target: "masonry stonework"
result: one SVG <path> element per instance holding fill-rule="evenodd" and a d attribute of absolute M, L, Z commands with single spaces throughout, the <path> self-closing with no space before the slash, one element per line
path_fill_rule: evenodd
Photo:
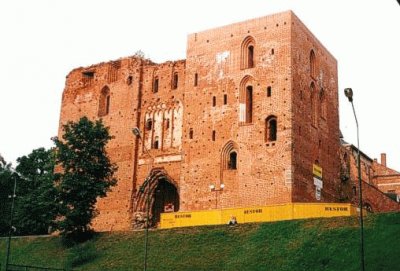
<path fill-rule="evenodd" d="M 107 149 L 110 158 L 118 167 L 117 175 L 118 183 L 107 197 L 98 201 L 99 215 L 92 224 L 97 231 L 123 230 L 142 226 L 146 215 L 146 194 L 150 194 L 150 216 L 156 225 L 161 212 L 203 210 L 218 208 L 253 206 L 281 203 L 317 201 L 313 173 L 313 164 L 323 169 L 321 202 L 351 201 L 341 180 L 341 148 L 339 138 L 338 93 L 337 61 L 291 11 L 267 16 L 188 35 L 186 60 L 173 61 L 157 64 L 140 56 L 122 58 L 118 60 L 75 69 L 68 74 L 63 95 L 60 118 L 60 127 L 68 121 L 74 121 L 85 115 L 94 120 L 101 118 L 114 137 Z M 141 132 L 140 139 L 131 132 L 137 126 Z"/>

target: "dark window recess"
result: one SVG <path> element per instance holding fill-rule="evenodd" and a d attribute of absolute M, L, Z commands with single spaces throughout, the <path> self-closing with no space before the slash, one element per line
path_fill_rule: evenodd
<path fill-rule="evenodd" d="M 252 86 L 247 86 L 246 91 L 246 115 L 245 122 L 248 123 L 252 123 L 253 104 L 253 90 Z"/>
<path fill-rule="evenodd" d="M 267 97 L 271 97 L 272 91 L 272 90 L 271 86 L 268 86 L 267 89 Z"/>
<path fill-rule="evenodd" d="M 229 154 L 228 169 L 231 169 L 236 170 L 237 168 L 237 153 L 234 151 L 233 151 Z"/>
<path fill-rule="evenodd" d="M 310 75 L 313 77 L 315 77 L 316 73 L 316 58 L 314 50 L 311 50 L 310 53 Z"/>
<path fill-rule="evenodd" d="M 106 98 L 106 105 L 105 114 L 108 115 L 109 114 L 110 104 L 110 96 L 109 94 Z"/>
<path fill-rule="evenodd" d="M 178 85 L 178 75 L 176 72 L 173 77 L 173 84 L 172 88 L 175 89 L 177 89 Z"/>
<path fill-rule="evenodd" d="M 94 71 L 84 71 L 86 72 L 82 72 L 83 76 L 83 77 L 88 78 L 93 78 L 95 73 Z"/>
<path fill-rule="evenodd" d="M 110 102 L 111 104 L 110 97 L 110 91 L 108 87 L 107 86 L 103 88 L 100 94 L 99 105 L 98 112 L 98 116 L 101 117 L 108 115 L 110 111 Z"/>
<path fill-rule="evenodd" d="M 227 94 L 224 94 L 224 105 L 228 104 L 227 103 Z"/>
<path fill-rule="evenodd" d="M 189 139 L 193 139 L 193 130 L 194 129 L 190 128 L 189 133 Z"/>
<path fill-rule="evenodd" d="M 212 101 L 212 106 L 215 107 L 216 105 L 216 98 L 217 97 L 213 96 Z"/>
<path fill-rule="evenodd" d="M 265 138 L 267 142 L 277 141 L 277 120 L 275 116 L 271 116 L 266 119 L 266 134 Z"/>
<path fill-rule="evenodd" d="M 128 76 L 127 81 L 127 85 L 131 85 L 133 81 L 133 77 L 132 76 Z"/>
<path fill-rule="evenodd" d="M 159 149 L 159 141 L 157 136 L 154 142 L 153 147 L 155 149 Z"/>
<path fill-rule="evenodd" d="M 153 92 L 156 93 L 158 92 L 159 86 L 159 80 L 157 76 L 154 80 L 153 85 Z"/>
<path fill-rule="evenodd" d="M 152 130 L 152 126 L 153 124 L 152 119 L 148 119 L 146 122 L 146 130 L 148 131 Z"/>
<path fill-rule="evenodd" d="M 254 66 L 254 46 L 250 45 L 248 48 L 248 68 L 253 68 Z"/>
<path fill-rule="evenodd" d="M 194 80 L 194 86 L 197 86 L 198 84 L 198 75 L 199 74 L 195 73 Z"/>
<path fill-rule="evenodd" d="M 271 55 L 274 55 L 274 49 L 271 49 Z"/>
<path fill-rule="evenodd" d="M 215 141 L 216 137 L 216 132 L 214 129 L 212 132 L 212 141 Z"/>

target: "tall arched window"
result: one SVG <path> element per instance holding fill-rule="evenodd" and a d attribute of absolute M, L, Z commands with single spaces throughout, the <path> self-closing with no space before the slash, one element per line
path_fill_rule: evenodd
<path fill-rule="evenodd" d="M 254 66 L 254 46 L 252 45 L 251 44 L 248 48 L 248 68 L 253 68 Z"/>
<path fill-rule="evenodd" d="M 326 121 L 327 115 L 327 106 L 326 95 L 324 89 L 321 89 L 320 92 L 320 112 L 321 118 L 325 119 Z"/>
<path fill-rule="evenodd" d="M 224 146 L 222 149 L 221 154 L 221 161 L 222 169 L 225 170 L 229 169 L 230 170 L 236 170 L 237 168 L 237 154 L 238 146 L 232 141 L 228 141 Z"/>
<path fill-rule="evenodd" d="M 277 120 L 276 116 L 269 116 L 265 121 L 265 141 L 268 142 L 276 141 L 277 139 Z"/>
<path fill-rule="evenodd" d="M 157 136 L 156 135 L 155 140 L 153 146 L 154 149 L 159 149 L 159 137 Z"/>
<path fill-rule="evenodd" d="M 174 73 L 173 78 L 172 90 L 173 89 L 177 89 L 178 85 L 178 73 Z"/>
<path fill-rule="evenodd" d="M 194 80 L 194 86 L 197 86 L 198 84 L 198 73 L 195 73 Z"/>
<path fill-rule="evenodd" d="M 250 75 L 246 75 L 242 80 L 240 84 L 239 99 L 239 122 L 242 123 L 252 123 L 253 118 L 253 79 Z"/>
<path fill-rule="evenodd" d="M 248 123 L 252 123 L 253 103 L 253 87 L 251 86 L 247 86 L 246 89 L 246 115 L 245 122 Z"/>
<path fill-rule="evenodd" d="M 236 170 L 237 168 L 237 155 L 236 151 L 232 151 L 231 153 L 230 151 L 228 165 L 228 169 Z"/>
<path fill-rule="evenodd" d="M 156 93 L 158 92 L 159 84 L 159 79 L 157 75 L 155 78 L 154 76 L 153 87 L 153 92 Z"/>
<path fill-rule="evenodd" d="M 153 124 L 152 119 L 148 119 L 146 122 L 146 129 L 147 131 L 151 131 L 152 129 Z"/>
<path fill-rule="evenodd" d="M 101 91 L 100 95 L 98 112 L 98 116 L 101 117 L 105 116 L 109 114 L 110 106 L 110 91 L 108 87 L 106 85 Z"/>
<path fill-rule="evenodd" d="M 253 37 L 249 36 L 243 40 L 241 47 L 241 69 L 244 69 L 253 68 L 255 63 L 254 58 L 255 60 L 255 41 Z"/>
<path fill-rule="evenodd" d="M 317 127 L 318 121 L 318 113 L 319 101 L 318 96 L 315 89 L 315 85 L 313 81 L 310 85 L 310 94 L 311 112 L 311 117 L 312 125 L 316 127 Z"/>
<path fill-rule="evenodd" d="M 314 50 L 311 50 L 310 53 L 310 76 L 314 78 L 316 77 L 316 59 Z"/>

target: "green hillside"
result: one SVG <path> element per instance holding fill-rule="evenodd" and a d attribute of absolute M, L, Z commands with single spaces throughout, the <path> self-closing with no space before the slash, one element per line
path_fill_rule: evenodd
<path fill-rule="evenodd" d="M 230 226 L 215 226 L 166 230 L 150 230 L 149 235 L 149 247 L 148 270 L 314 270 L 337 270 L 344 271 L 359 270 L 359 232 L 357 217 L 303 220 Z M 66 249 L 62 246 L 59 239 L 55 237 L 16 238 L 12 240 L 11 263 L 61 268 L 72 267 L 76 270 L 143 270 L 144 232 L 122 232 L 120 233 L 101 233 L 93 240 L 78 246 Z M 365 220 L 365 248 L 366 270 L 400 270 L 399 244 L 400 236 L 400 213 L 388 213 L 390 214 L 369 215 Z M 5 261 L 6 239 L 0 239 L 0 261 Z"/>

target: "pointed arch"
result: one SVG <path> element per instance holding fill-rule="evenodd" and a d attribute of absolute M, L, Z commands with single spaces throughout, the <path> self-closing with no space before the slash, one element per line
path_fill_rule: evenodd
<path fill-rule="evenodd" d="M 311 112 L 311 122 L 313 126 L 317 127 L 318 125 L 318 115 L 319 108 L 318 110 L 319 104 L 319 98 L 316 92 L 315 86 L 314 82 L 311 82 L 310 87 L 310 94 Z"/>
<path fill-rule="evenodd" d="M 326 121 L 327 117 L 327 103 L 325 90 L 322 88 L 321 87 L 320 94 L 320 114 L 321 118 L 325 119 Z"/>
<path fill-rule="evenodd" d="M 311 49 L 309 58 L 310 76 L 313 78 L 317 77 L 316 76 L 316 58 L 315 53 L 313 49 Z"/>
<path fill-rule="evenodd" d="M 100 94 L 98 112 L 98 116 L 101 117 L 108 115 L 110 110 L 110 101 L 111 103 L 110 96 L 110 90 L 108 86 L 104 86 L 101 91 Z"/>
<path fill-rule="evenodd" d="M 172 188 L 172 195 L 170 195 L 168 200 L 172 201 L 174 206 L 173 211 L 179 211 L 180 200 L 179 191 L 179 187 L 177 183 L 174 179 L 170 177 L 164 168 L 153 168 L 142 184 L 139 188 L 134 198 L 133 207 L 134 213 L 140 213 L 144 214 L 146 210 L 146 198 L 148 194 L 150 198 L 150 211 L 149 218 L 151 227 L 156 222 L 153 218 L 158 218 L 161 211 L 156 208 L 157 202 L 160 203 L 158 197 L 157 189 L 159 189 L 161 184 L 165 184 L 171 188 Z M 133 223 L 134 227 L 138 227 L 143 226 L 144 222 L 143 220 L 138 220 L 137 221 L 135 217 Z M 161 203 L 166 203 L 163 199 Z M 164 194 L 163 197 L 168 196 Z"/>
<path fill-rule="evenodd" d="M 253 115 L 253 77 L 247 75 L 241 80 L 240 84 L 239 99 L 239 122 L 244 123 L 252 123 Z"/>
<path fill-rule="evenodd" d="M 238 167 L 237 159 L 238 155 L 238 149 L 239 149 L 237 145 L 234 141 L 230 140 L 224 146 L 221 151 L 221 165 L 223 170 L 236 170 Z"/>
<path fill-rule="evenodd" d="M 273 115 L 269 115 L 265 120 L 265 141 L 268 142 L 272 142 L 277 140 L 277 117 Z"/>
<path fill-rule="evenodd" d="M 252 68 L 255 66 L 255 41 L 253 37 L 252 36 L 248 36 L 242 41 L 241 48 L 241 69 L 245 69 Z"/>

